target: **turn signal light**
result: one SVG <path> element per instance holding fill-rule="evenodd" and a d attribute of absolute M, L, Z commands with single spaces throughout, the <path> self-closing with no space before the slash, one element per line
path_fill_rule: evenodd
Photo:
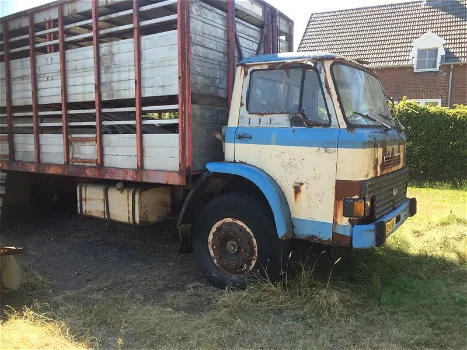
<path fill-rule="evenodd" d="M 343 215 L 346 217 L 364 217 L 365 215 L 365 201 L 364 199 L 356 198 L 345 198 L 344 200 L 343 211 Z"/>

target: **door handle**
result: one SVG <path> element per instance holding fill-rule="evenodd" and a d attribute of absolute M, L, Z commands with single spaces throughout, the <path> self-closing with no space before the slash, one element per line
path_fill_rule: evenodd
<path fill-rule="evenodd" d="M 252 139 L 252 135 L 248 134 L 237 134 L 236 137 L 236 139 Z"/>

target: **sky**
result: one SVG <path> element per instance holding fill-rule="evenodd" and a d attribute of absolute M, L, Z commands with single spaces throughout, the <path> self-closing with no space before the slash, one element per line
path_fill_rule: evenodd
<path fill-rule="evenodd" d="M 380 5 L 382 4 L 406 2 L 409 0 L 267 0 L 267 1 L 293 20 L 295 24 L 295 33 L 294 48 L 297 49 L 311 13 L 314 12 L 321 12 L 360 7 Z M 51 0 L 0 0 L 0 16 L 4 16 L 49 2 Z"/>

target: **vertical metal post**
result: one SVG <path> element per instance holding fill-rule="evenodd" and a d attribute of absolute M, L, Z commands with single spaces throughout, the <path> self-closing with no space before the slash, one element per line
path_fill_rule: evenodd
<path fill-rule="evenodd" d="M 34 155 L 36 163 L 40 163 L 40 151 L 39 128 L 38 103 L 37 90 L 36 64 L 35 55 L 35 37 L 34 16 L 32 12 L 29 12 L 29 36 L 30 58 L 31 85 L 32 93 L 32 100 L 33 122 L 34 144 Z"/>
<path fill-rule="evenodd" d="M 3 21 L 3 35 L 4 57 L 5 83 L 6 101 L 7 124 L 8 136 L 9 156 L 8 161 L 14 161 L 14 152 L 13 129 L 12 107 L 11 84 L 9 64 L 10 60 L 9 58 L 8 37 L 8 21 Z"/>
<path fill-rule="evenodd" d="M 62 125 L 63 140 L 64 162 L 65 166 L 69 164 L 69 143 L 68 134 L 67 93 L 66 68 L 66 56 L 65 52 L 66 48 L 65 45 L 63 11 L 63 5 L 61 1 L 58 5 L 58 26 L 59 46 L 60 68 L 61 92 Z"/>
<path fill-rule="evenodd" d="M 235 16 L 235 0 L 228 0 L 227 17 L 227 75 L 228 85 L 227 89 L 228 95 L 228 106 L 230 111 L 231 98 L 232 98 L 234 80 L 235 62 L 235 48 L 234 44 Z"/>
<path fill-rule="evenodd" d="M 177 1 L 178 27 L 178 49 L 179 61 L 178 65 L 179 77 L 179 94 L 178 98 L 179 108 L 179 165 L 180 171 L 185 173 L 188 182 L 191 182 L 192 149 L 191 136 L 191 115 L 192 111 L 191 88 L 190 50 L 190 1 Z"/>
<path fill-rule="evenodd" d="M 274 13 L 272 16 L 272 28 L 271 32 L 272 40 L 272 53 L 278 53 L 278 12 L 275 8 Z"/>
<path fill-rule="evenodd" d="M 98 1 L 92 1 L 92 19 L 93 41 L 94 70 L 95 94 L 96 125 L 96 137 L 97 159 L 97 167 L 103 167 L 103 162 L 102 131 L 101 104 L 101 90 L 100 61 L 99 39 L 98 16 Z"/>
<path fill-rule="evenodd" d="M 289 51 L 292 52 L 294 51 L 294 22 L 290 22 L 292 23 L 289 23 Z"/>
<path fill-rule="evenodd" d="M 142 120 L 142 100 L 141 77 L 141 37 L 140 30 L 139 7 L 139 0 L 133 0 L 133 29 L 134 47 L 135 91 L 135 107 L 136 129 L 136 138 L 137 160 L 137 169 L 142 170 L 144 166 L 143 149 Z"/>
<path fill-rule="evenodd" d="M 46 36 L 46 41 L 49 42 L 52 40 L 51 33 L 47 33 Z M 46 28 L 47 30 L 51 29 L 51 23 L 50 21 L 46 21 Z M 51 46 L 49 45 L 48 44 L 46 48 L 47 52 L 47 53 L 51 53 Z"/>
<path fill-rule="evenodd" d="M 270 11 L 269 7 L 266 6 L 264 10 L 264 54 L 270 54 L 271 52 L 271 38 L 270 17 Z"/>

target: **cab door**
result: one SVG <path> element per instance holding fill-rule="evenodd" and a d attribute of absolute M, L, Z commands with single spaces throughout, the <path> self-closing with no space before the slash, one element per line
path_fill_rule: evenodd
<path fill-rule="evenodd" d="M 234 158 L 236 162 L 243 162 L 258 167 L 270 175 L 278 184 L 286 196 L 291 212 L 296 237 L 325 241 L 331 240 L 332 235 L 337 155 L 338 125 L 330 98 L 325 92 L 322 85 L 324 74 L 321 65 L 285 67 L 279 65 L 274 69 L 269 65 L 250 69 L 243 85 L 242 98 L 243 103 L 240 109 L 239 122 L 235 132 Z"/>

